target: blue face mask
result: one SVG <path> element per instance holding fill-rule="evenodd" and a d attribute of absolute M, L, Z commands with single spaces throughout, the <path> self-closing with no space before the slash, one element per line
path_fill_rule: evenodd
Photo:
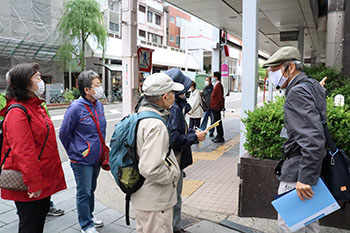
<path fill-rule="evenodd" d="M 215 83 L 216 82 L 216 78 L 212 78 L 212 83 Z"/>

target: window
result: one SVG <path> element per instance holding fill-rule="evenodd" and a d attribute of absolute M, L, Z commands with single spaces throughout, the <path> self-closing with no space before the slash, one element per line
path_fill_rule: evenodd
<path fill-rule="evenodd" d="M 173 42 L 174 42 L 174 35 L 170 35 L 170 41 Z"/>
<path fill-rule="evenodd" d="M 146 32 L 142 30 L 139 30 L 139 35 L 140 39 L 145 40 L 146 34 Z"/>
<path fill-rule="evenodd" d="M 155 15 L 155 24 L 160 26 L 161 24 L 161 16 L 160 16 L 156 14 Z"/>
<path fill-rule="evenodd" d="M 110 4 L 110 8 L 112 11 L 119 12 L 120 8 L 120 2 L 118 1 L 114 2 L 113 2 Z"/>
<path fill-rule="evenodd" d="M 153 13 L 149 11 L 147 13 L 147 22 L 152 23 L 153 19 L 152 21 L 153 17 Z"/>
<path fill-rule="evenodd" d="M 172 16 L 170 16 L 170 21 L 171 23 L 175 23 L 175 18 Z"/>
<path fill-rule="evenodd" d="M 176 37 L 176 44 L 179 45 L 180 45 L 180 36 L 178 34 Z"/>
<path fill-rule="evenodd" d="M 159 44 L 162 44 L 162 36 L 157 35 L 152 33 L 148 33 L 148 41 Z"/>
<path fill-rule="evenodd" d="M 145 6 L 139 5 L 139 11 L 145 13 L 146 11 L 146 10 Z"/>
<path fill-rule="evenodd" d="M 116 32 L 119 32 L 119 24 L 112 22 L 110 22 L 109 25 L 109 30 Z"/>
<path fill-rule="evenodd" d="M 176 25 L 177 27 L 181 27 L 181 18 L 177 16 L 176 19 Z"/>

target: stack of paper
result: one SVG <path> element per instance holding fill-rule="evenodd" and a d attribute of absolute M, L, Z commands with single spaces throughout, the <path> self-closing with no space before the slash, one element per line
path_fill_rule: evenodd
<path fill-rule="evenodd" d="M 313 198 L 309 200 L 305 198 L 305 201 L 300 200 L 297 194 L 295 189 L 291 191 L 281 195 L 275 200 L 271 203 L 284 220 L 290 229 L 293 232 L 339 209 L 340 208 L 338 204 L 324 183 L 322 179 L 319 179 L 317 184 L 314 186 L 312 188 L 314 192 Z"/>

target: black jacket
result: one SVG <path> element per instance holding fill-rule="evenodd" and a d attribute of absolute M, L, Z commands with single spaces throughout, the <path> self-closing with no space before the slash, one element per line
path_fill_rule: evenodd
<path fill-rule="evenodd" d="M 170 135 L 170 142 L 171 146 L 175 153 L 180 152 L 182 156 L 180 165 L 180 169 L 183 169 L 193 163 L 191 147 L 192 143 L 193 144 L 197 141 L 197 137 L 194 129 L 188 129 L 188 127 L 184 117 L 184 111 L 188 111 L 190 108 L 187 102 L 180 98 L 176 97 L 174 105 L 170 108 L 170 115 L 168 119 L 168 127 Z"/>
<path fill-rule="evenodd" d="M 286 89 L 286 98 L 284 106 L 284 114 L 285 128 L 287 129 L 288 139 L 283 146 L 284 154 L 289 157 L 285 162 L 281 170 L 282 174 L 279 178 L 282 181 L 291 182 L 295 182 L 299 181 L 306 184 L 312 185 L 316 184 L 321 172 L 322 160 L 326 154 L 325 143 L 326 142 L 320 115 L 319 111 L 316 109 L 315 100 L 320 107 L 321 113 L 324 119 L 326 119 L 326 97 L 325 90 L 317 81 L 307 77 L 305 73 L 300 73 L 290 82 Z M 305 82 L 312 82 L 316 95 L 315 97 Z"/>
<path fill-rule="evenodd" d="M 203 96 L 208 107 L 210 106 L 211 96 L 213 89 L 213 85 L 211 84 L 207 86 L 205 86 L 205 88 L 203 90 Z"/>

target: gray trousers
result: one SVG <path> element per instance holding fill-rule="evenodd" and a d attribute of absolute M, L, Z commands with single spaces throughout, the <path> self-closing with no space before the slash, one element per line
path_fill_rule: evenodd
<path fill-rule="evenodd" d="M 302 228 L 297 231 L 294 232 L 299 233 L 319 233 L 319 223 L 320 222 L 316 221 L 312 223 L 303 228 Z M 295 188 L 296 186 L 296 182 L 287 182 L 281 181 L 279 186 L 278 193 L 279 194 L 283 193 Z M 284 220 L 282 219 L 280 215 L 278 215 L 278 232 L 281 233 L 289 233 L 291 232 Z"/>
<path fill-rule="evenodd" d="M 183 229 L 181 217 L 181 213 L 182 199 L 181 195 L 183 186 L 183 171 L 181 170 L 177 188 L 177 202 L 175 206 L 173 208 L 173 227 L 174 231 L 178 231 L 182 229 Z"/>

